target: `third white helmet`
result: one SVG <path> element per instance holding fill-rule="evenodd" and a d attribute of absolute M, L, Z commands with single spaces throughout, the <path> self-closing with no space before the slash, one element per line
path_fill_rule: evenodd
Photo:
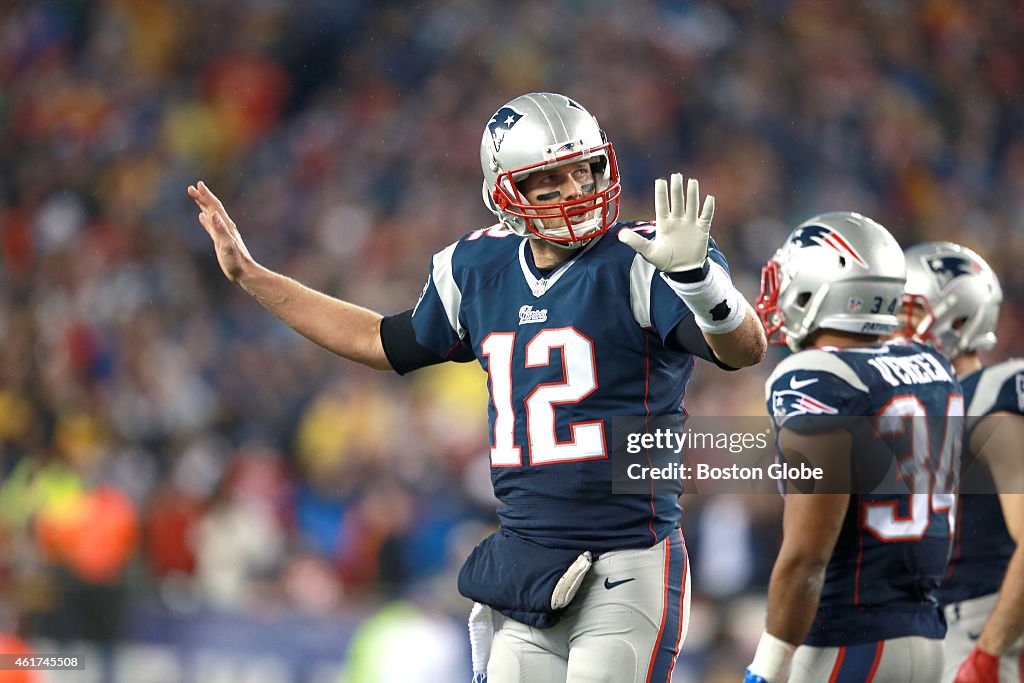
<path fill-rule="evenodd" d="M 909 307 L 907 332 L 932 343 L 951 358 L 970 352 L 989 350 L 996 344 L 995 330 L 1003 295 L 997 276 L 985 261 L 971 249 L 951 242 L 936 241 L 918 244 L 906 250 L 907 276 L 905 305 Z M 914 305 L 920 305 L 924 314 L 917 320 L 911 313 Z"/>

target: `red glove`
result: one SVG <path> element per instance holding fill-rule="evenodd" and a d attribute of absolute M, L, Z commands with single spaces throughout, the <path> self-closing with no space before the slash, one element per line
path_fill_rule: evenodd
<path fill-rule="evenodd" d="M 958 669 L 954 683 L 999 683 L 999 658 L 982 650 L 975 646 L 969 656 Z"/>

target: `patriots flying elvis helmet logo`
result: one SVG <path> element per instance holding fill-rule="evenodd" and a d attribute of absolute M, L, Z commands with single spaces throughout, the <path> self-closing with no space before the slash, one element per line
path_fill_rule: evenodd
<path fill-rule="evenodd" d="M 505 136 L 525 115 L 508 106 L 505 106 L 498 110 L 487 125 L 487 129 L 490 133 L 492 142 L 495 152 L 499 152 L 500 148 Z"/>
<path fill-rule="evenodd" d="M 772 410 L 779 426 L 788 418 L 800 415 L 838 415 L 838 409 L 802 391 L 791 389 L 773 391 L 771 398 Z"/>
<path fill-rule="evenodd" d="M 828 227 L 819 225 L 809 225 L 801 228 L 794 234 L 790 241 L 800 247 L 823 246 L 838 252 L 841 256 L 849 258 L 862 267 L 866 269 L 868 265 L 858 252 L 836 231 Z"/>
<path fill-rule="evenodd" d="M 967 258 L 958 256 L 938 256 L 926 259 L 926 264 L 937 280 L 940 290 L 946 288 L 952 281 L 961 276 L 980 273 L 982 269 L 980 265 Z"/>

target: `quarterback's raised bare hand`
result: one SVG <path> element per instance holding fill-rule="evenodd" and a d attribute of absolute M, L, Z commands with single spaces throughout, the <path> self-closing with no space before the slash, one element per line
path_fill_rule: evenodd
<path fill-rule="evenodd" d="M 649 240 L 630 230 L 623 229 L 618 234 L 620 240 L 634 249 L 649 262 L 663 272 L 674 273 L 701 268 L 706 262 L 710 229 L 715 207 L 714 196 L 708 195 L 705 199 L 699 217 L 696 212 L 699 202 L 699 182 L 692 178 L 688 181 L 685 202 L 683 191 L 683 178 L 681 174 L 672 174 L 670 184 L 663 179 L 655 179 L 655 212 L 657 228 L 654 239 Z"/>
<path fill-rule="evenodd" d="M 238 282 L 247 268 L 255 264 L 234 223 L 228 215 L 222 203 L 203 182 L 199 181 L 196 185 L 188 187 L 188 193 L 200 208 L 199 221 L 213 240 L 218 261 L 226 277 L 233 282 Z"/>

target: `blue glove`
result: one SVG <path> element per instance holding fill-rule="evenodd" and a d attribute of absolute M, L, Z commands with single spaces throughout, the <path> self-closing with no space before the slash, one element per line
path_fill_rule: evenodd
<path fill-rule="evenodd" d="M 747 669 L 744 676 L 743 683 L 769 683 L 766 679 L 759 675 L 753 673 L 748 669 Z"/>

